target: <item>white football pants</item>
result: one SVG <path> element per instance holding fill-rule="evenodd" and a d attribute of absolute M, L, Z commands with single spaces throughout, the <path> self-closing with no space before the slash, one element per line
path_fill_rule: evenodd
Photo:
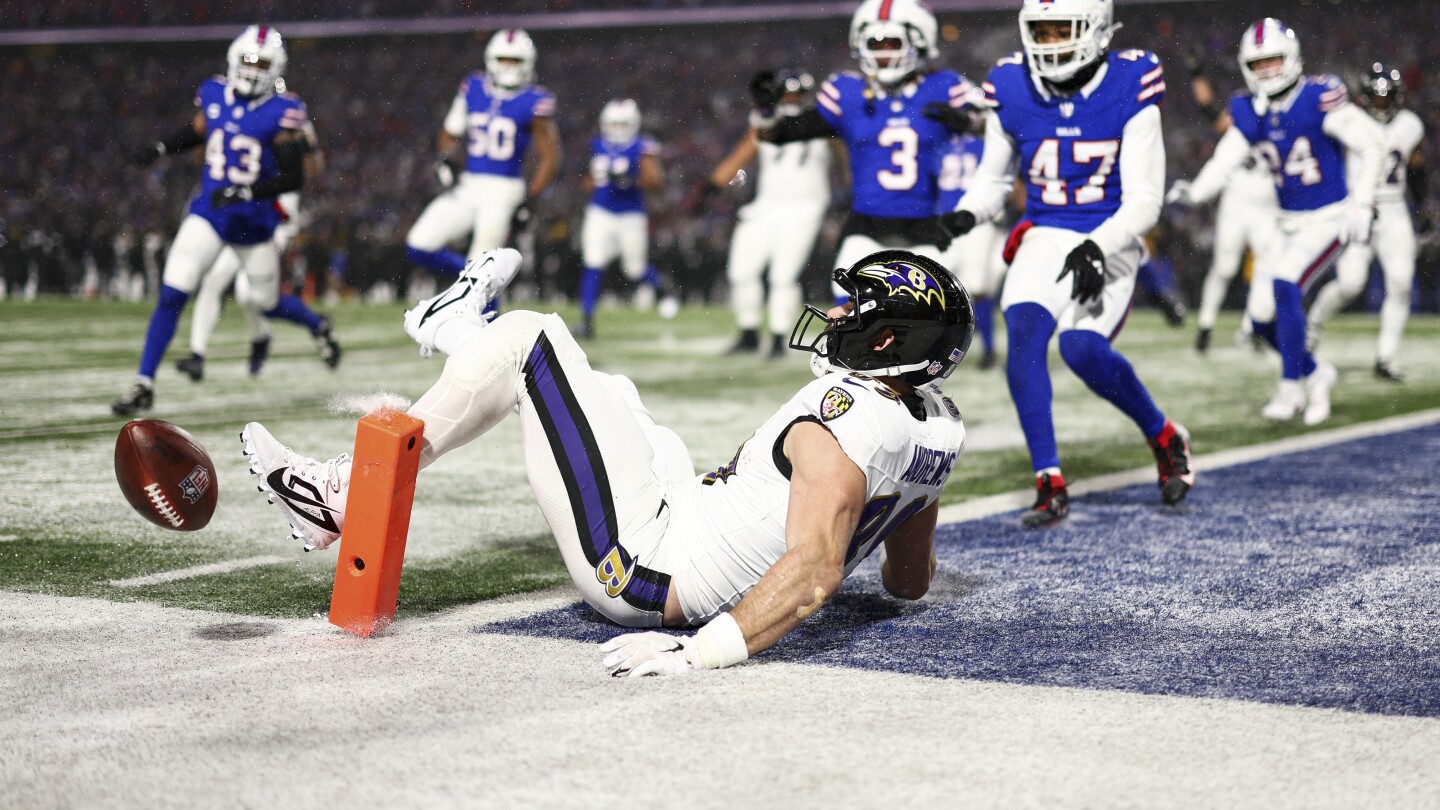
<path fill-rule="evenodd" d="M 209 343 L 220 319 L 223 297 L 230 284 L 234 281 L 236 300 L 243 300 L 248 294 L 249 282 L 245 276 L 237 276 L 241 263 L 238 255 L 233 249 L 225 249 L 202 279 L 193 301 L 191 325 L 190 345 L 192 353 L 203 356 L 207 354 Z M 250 329 L 252 341 L 268 337 L 271 333 L 269 322 L 261 312 L 242 307 Z M 290 242 L 299 230 L 293 218 L 277 226 L 273 239 L 278 258 L 283 256 Z"/>
<path fill-rule="evenodd" d="M 1381 310 L 1377 359 L 1383 363 L 1394 359 L 1409 315 L 1417 251 L 1416 237 L 1407 205 L 1402 201 L 1383 203 L 1377 206 L 1377 218 L 1371 242 L 1367 245 L 1354 244 L 1348 245 L 1339 260 L 1337 278 L 1322 288 L 1311 307 L 1308 320 L 1311 325 L 1321 325 L 1351 302 L 1365 288 L 1373 258 L 1378 259 L 1382 269 L 1385 285 L 1385 298 Z"/>
<path fill-rule="evenodd" d="M 644 277 L 648 261 L 648 216 L 643 212 L 616 213 L 595 205 L 588 205 L 585 211 L 581 235 L 582 257 L 586 268 L 604 269 L 618 257 L 623 273 L 633 281 L 637 281 Z"/>
<path fill-rule="evenodd" d="M 768 265 L 769 292 L 768 321 L 772 334 L 788 336 L 804 303 L 800 279 L 824 220 L 827 204 L 804 201 L 750 203 L 740 208 L 729 251 L 727 273 L 732 309 L 741 330 L 757 330 L 761 324 L 765 293 L 762 277 Z"/>
<path fill-rule="evenodd" d="M 1022 303 L 1040 304 L 1055 318 L 1058 332 L 1081 330 L 1096 332 L 1113 341 L 1122 328 L 1132 304 L 1138 269 L 1146 257 L 1144 245 L 1138 240 L 1116 254 L 1106 255 L 1105 284 L 1100 298 L 1081 305 L 1072 298 L 1073 282 L 1068 275 L 1058 280 L 1068 254 L 1089 238 L 1088 234 L 1059 228 L 1035 226 L 1026 233 L 1009 269 L 1001 301 L 1002 311 Z"/>
<path fill-rule="evenodd" d="M 1278 208 L 1273 199 L 1258 201 L 1252 199 L 1241 190 L 1232 193 L 1229 189 L 1222 195 L 1216 212 L 1212 264 L 1204 280 L 1197 318 L 1198 328 L 1212 329 L 1231 282 L 1241 267 L 1245 250 L 1249 249 L 1257 265 L 1277 227 Z"/>
<path fill-rule="evenodd" d="M 223 241 L 210 223 L 201 217 L 190 213 L 183 221 L 170 247 L 163 273 L 163 284 L 189 294 L 194 293 L 203 277 L 226 249 L 233 251 L 247 284 L 243 292 L 237 287 L 237 300 L 247 312 L 255 315 L 273 308 L 278 301 L 279 255 L 273 240 L 251 245 L 230 244 Z"/>
<path fill-rule="evenodd" d="M 427 206 L 406 237 L 406 246 L 426 251 L 435 251 L 468 234 L 472 236 L 467 259 L 474 260 L 485 252 L 504 245 L 509 236 L 510 223 L 515 210 L 524 200 L 527 192 L 524 179 L 519 178 L 465 172 L 455 186 L 439 195 Z"/>
<path fill-rule="evenodd" d="M 676 433 L 656 425 L 629 379 L 595 371 L 559 316 L 516 310 L 503 314 L 460 344 L 446 362 L 439 380 L 408 411 L 425 423 L 420 467 L 427 467 L 446 453 L 481 436 L 512 412 L 519 412 L 528 476 L 541 510 L 553 532 L 571 578 L 587 603 L 611 620 L 628 627 L 659 627 L 671 581 L 663 539 L 672 519 L 673 490 L 692 485 L 695 477 L 690 455 Z"/>
<path fill-rule="evenodd" d="M 1303 291 L 1337 260 L 1342 248 L 1339 237 L 1346 203 L 1341 202 L 1308 212 L 1281 212 L 1274 237 L 1267 244 L 1264 253 L 1257 259 L 1247 304 L 1247 313 L 1253 323 L 1269 323 L 1277 320 L 1273 281 L 1277 279 L 1295 284 Z"/>

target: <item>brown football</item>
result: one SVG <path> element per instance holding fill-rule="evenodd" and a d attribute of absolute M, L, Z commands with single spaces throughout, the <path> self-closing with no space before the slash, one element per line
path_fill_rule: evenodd
<path fill-rule="evenodd" d="M 120 432 L 115 446 L 115 470 L 120 489 L 133 508 L 147 519 L 161 527 L 183 531 L 194 531 L 206 526 L 215 512 L 218 494 L 218 484 L 215 467 L 208 453 L 194 436 L 176 425 L 161 420 L 139 419 L 127 423 Z"/>

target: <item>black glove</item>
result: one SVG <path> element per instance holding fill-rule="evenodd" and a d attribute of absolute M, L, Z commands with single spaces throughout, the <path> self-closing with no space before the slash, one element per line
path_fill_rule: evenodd
<path fill-rule="evenodd" d="M 512 215 L 510 226 L 510 231 L 512 236 L 528 229 L 533 220 L 533 211 L 528 200 L 524 200 L 517 206 Z"/>
<path fill-rule="evenodd" d="M 618 190 L 629 190 L 635 186 L 635 177 L 628 172 L 615 172 L 610 174 L 608 182 L 610 186 Z"/>
<path fill-rule="evenodd" d="M 941 251 L 946 250 L 953 239 L 966 235 L 976 226 L 976 216 L 970 211 L 954 211 L 934 218 L 935 223 L 942 236 L 935 243 Z"/>
<path fill-rule="evenodd" d="M 434 166 L 435 177 L 441 186 L 447 189 L 453 187 L 460 173 L 460 169 L 449 156 L 442 156 L 437 161 Z"/>
<path fill-rule="evenodd" d="M 1202 43 L 1197 42 L 1184 52 L 1182 58 L 1185 65 L 1192 78 L 1201 76 L 1205 72 L 1208 53 L 1206 46 Z"/>
<path fill-rule="evenodd" d="M 931 102 L 924 107 L 922 111 L 923 115 L 942 124 L 951 132 L 955 134 L 966 134 L 974 130 L 974 119 L 968 111 L 954 107 L 942 102 Z"/>
<path fill-rule="evenodd" d="M 158 160 L 162 155 L 162 149 L 159 144 L 151 144 L 135 148 L 132 154 L 132 162 L 136 165 L 142 167 L 148 167 Z"/>
<path fill-rule="evenodd" d="M 1091 299 L 1099 299 L 1105 286 L 1105 258 L 1097 243 L 1087 239 L 1069 253 L 1065 260 L 1064 269 L 1057 277 L 1057 281 L 1063 279 L 1067 274 L 1072 276 L 1072 298 L 1079 303 L 1084 304 Z"/>
<path fill-rule="evenodd" d="M 771 110 L 776 107 L 784 95 L 784 85 L 774 71 L 767 70 L 758 72 L 750 79 L 749 87 L 754 106 L 761 110 Z"/>
<path fill-rule="evenodd" d="M 236 204 L 254 199 L 253 191 L 250 186 L 227 186 L 216 190 L 212 193 L 210 201 L 213 208 L 220 209 Z"/>

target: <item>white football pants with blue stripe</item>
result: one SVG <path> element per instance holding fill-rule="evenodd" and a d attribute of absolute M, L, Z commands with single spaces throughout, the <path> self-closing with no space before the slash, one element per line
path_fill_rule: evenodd
<path fill-rule="evenodd" d="M 560 317 L 519 310 L 501 315 L 458 345 L 448 358 L 438 381 L 408 411 L 425 423 L 421 467 L 484 434 L 513 412 L 518 412 L 528 476 L 540 508 L 555 537 L 570 577 L 587 603 L 608 618 L 626 627 L 660 626 L 671 580 L 663 540 L 672 518 L 673 492 L 694 482 L 695 475 L 688 451 L 676 433 L 656 424 L 628 378 L 596 372 Z"/>

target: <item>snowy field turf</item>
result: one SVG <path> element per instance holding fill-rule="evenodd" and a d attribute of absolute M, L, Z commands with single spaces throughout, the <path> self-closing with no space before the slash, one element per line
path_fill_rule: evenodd
<path fill-rule="evenodd" d="M 340 308 L 336 317 L 347 354 L 338 373 L 322 368 L 303 333 L 278 325 L 275 356 L 258 382 L 244 376 L 245 337 L 234 313 L 223 323 L 203 385 L 163 368 L 154 416 L 190 428 L 214 455 L 222 495 L 214 522 L 198 534 L 165 532 L 134 515 L 113 483 L 111 398 L 129 381 L 148 310 L 124 305 L 0 303 L 6 338 L 0 385 L 0 655 L 0 807 L 501 806 L 635 807 L 834 806 L 1440 806 L 1440 518 L 1434 510 L 1440 427 L 1440 321 L 1414 320 L 1402 358 L 1413 379 L 1403 387 L 1370 380 L 1375 321 L 1347 316 L 1330 329 L 1322 353 L 1342 368 L 1333 421 L 1324 432 L 1262 424 L 1256 415 L 1275 380 L 1275 358 L 1223 345 L 1201 360 L 1151 312 L 1136 313 L 1119 342 L 1170 415 L 1190 427 L 1201 461 L 1199 486 L 1181 509 L 1159 509 L 1148 451 L 1131 425 L 1055 363 L 1057 433 L 1078 497 L 1068 526 L 1028 534 L 1015 527 L 1029 468 L 1001 373 L 962 367 L 946 388 L 965 413 L 972 440 L 947 489 L 936 586 L 921 603 L 885 598 L 870 562 L 812 622 L 749 665 L 676 680 L 615 681 L 605 677 L 594 642 L 615 632 L 575 600 L 524 478 L 513 424 L 449 456 L 420 479 L 396 626 L 379 639 L 354 640 L 323 622 L 335 557 L 301 553 L 245 472 L 237 431 L 256 418 L 301 452 L 323 458 L 350 448 L 358 394 L 419 395 L 439 371 L 404 341 L 397 308 Z M 726 312 L 689 310 L 676 322 L 602 310 L 593 365 L 632 376 L 658 419 L 680 432 L 701 468 L 724 463 L 754 427 L 810 376 L 799 355 L 784 363 L 717 357 L 732 337 Z"/>

